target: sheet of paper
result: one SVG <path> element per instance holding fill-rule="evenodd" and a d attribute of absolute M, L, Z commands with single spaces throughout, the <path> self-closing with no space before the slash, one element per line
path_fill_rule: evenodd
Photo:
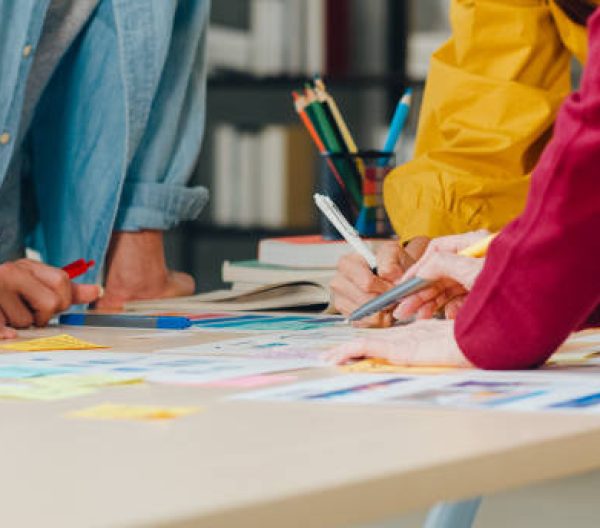
<path fill-rule="evenodd" d="M 65 350 L 85 350 L 109 348 L 110 347 L 89 342 L 79 339 L 67 334 L 55 335 L 57 336 L 46 337 L 24 341 L 12 342 L 0 345 L 0 349 L 27 351 L 42 351 Z"/>
<path fill-rule="evenodd" d="M 67 415 L 68 417 L 101 420 L 151 421 L 161 421 L 170 420 L 201 412 L 203 409 L 199 407 L 170 407 L 150 405 L 134 405 L 107 403 L 72 412 Z"/>
<path fill-rule="evenodd" d="M 206 357 L 159 353 L 75 352 L 66 351 L 47 353 L 38 352 L 0 355 L 0 366 L 19 364 L 23 366 L 65 369 L 80 375 L 101 374 L 130 376 L 158 383 L 201 383 L 226 379 L 308 368 L 315 365 L 314 359 L 296 359 L 288 360 L 232 357 Z"/>
<path fill-rule="evenodd" d="M 297 380 L 297 376 L 284 374 L 261 375 L 223 380 L 206 383 L 203 385 L 208 387 L 229 388 L 246 388 L 246 389 L 262 387 L 277 384 L 288 383 Z"/>
<path fill-rule="evenodd" d="M 272 401 L 370 404 L 389 405 L 484 409 L 493 409 L 515 411 L 552 411 L 596 413 L 600 412 L 600 383 L 576 376 L 549 377 L 539 373 L 500 373 L 469 371 L 464 373 L 433 376 L 410 376 L 374 374 L 352 374 L 276 387 L 232 396 L 233 399 Z"/>
<path fill-rule="evenodd" d="M 72 371 L 69 369 L 46 367 L 19 365 L 0 365 L 0 379 L 22 379 L 46 376 L 63 375 Z"/>
<path fill-rule="evenodd" d="M 315 360 L 315 366 L 326 364 L 322 358 L 324 352 L 342 343 L 358 337 L 369 335 L 373 330 L 359 330 L 346 326 L 339 328 L 333 327 L 301 332 L 278 332 L 267 335 L 255 335 L 247 337 L 224 340 L 210 343 L 172 348 L 161 350 L 161 353 L 170 353 L 195 356 L 212 355 L 262 358 L 263 359 L 298 359 Z"/>
<path fill-rule="evenodd" d="M 177 366 L 171 361 L 165 361 L 155 365 L 154 369 L 144 377 L 151 383 L 174 384 L 202 384 L 210 382 L 281 372 L 292 371 L 312 367 L 315 363 L 310 360 L 272 360 L 229 358 L 196 358 L 196 364 L 184 366 L 183 360 L 174 360 L 182 366 Z"/>

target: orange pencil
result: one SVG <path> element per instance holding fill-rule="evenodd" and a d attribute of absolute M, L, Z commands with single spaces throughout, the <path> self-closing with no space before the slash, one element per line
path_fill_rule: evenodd
<path fill-rule="evenodd" d="M 322 154 L 327 153 L 327 150 L 305 110 L 306 103 L 306 99 L 295 92 L 292 92 L 292 94 L 296 111 L 310 135 L 318 150 Z M 327 162 L 330 169 L 336 180 L 342 189 L 346 192 L 346 186 L 331 159 L 327 157 Z"/>

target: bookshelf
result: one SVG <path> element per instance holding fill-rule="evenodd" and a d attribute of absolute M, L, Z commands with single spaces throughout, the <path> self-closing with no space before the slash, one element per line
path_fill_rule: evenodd
<path fill-rule="evenodd" d="M 446 0 L 304 0 L 220 0 L 214 3 L 211 24 L 225 30 L 220 41 L 232 44 L 231 49 L 224 51 L 224 61 L 231 60 L 234 67 L 213 66 L 208 78 L 206 135 L 193 183 L 215 190 L 216 153 L 219 149 L 216 138 L 224 125 L 240 134 L 235 141 L 261 141 L 260 136 L 264 130 L 284 129 L 298 122 L 291 103 L 290 91 L 303 85 L 310 77 L 308 66 L 314 57 L 301 67 L 274 69 L 281 57 L 271 56 L 271 62 L 257 64 L 253 44 L 248 42 L 246 34 L 256 15 L 252 10 L 268 9 L 283 13 L 287 6 L 297 11 L 299 5 L 310 5 L 313 10 L 321 6 L 324 14 L 331 16 L 338 8 L 346 25 L 348 56 L 341 59 L 341 64 L 322 75 L 340 105 L 360 147 L 373 149 L 382 143 L 386 128 L 400 95 L 408 84 L 421 91 L 425 79 L 408 76 L 411 27 L 422 25 L 419 20 L 435 3 L 437 11 Z M 226 223 L 215 221 L 215 209 L 218 199 L 216 195 L 199 219 L 182 225 L 168 236 L 168 257 L 171 265 L 193 274 L 201 291 L 222 287 L 220 280 L 220 263 L 225 257 L 232 260 L 253 258 L 259 238 L 317 231 L 316 211 L 312 213 L 312 221 L 301 226 L 291 225 L 265 226 L 254 220 Z M 326 48 L 330 26 L 325 19 L 321 46 Z M 330 57 L 323 53 L 320 71 L 329 66 Z M 250 46 L 247 57 L 241 62 L 242 45 Z M 415 131 L 416 111 L 408 131 Z M 265 50 L 266 39 L 262 39 L 257 48 Z M 269 42 L 282 44 L 282 39 L 275 36 Z M 318 168 L 314 160 L 311 173 L 315 174 Z M 303 51 L 304 56 L 314 54 L 313 50 Z M 215 46 L 209 39 L 209 54 Z M 286 50 L 293 55 L 299 50 Z"/>

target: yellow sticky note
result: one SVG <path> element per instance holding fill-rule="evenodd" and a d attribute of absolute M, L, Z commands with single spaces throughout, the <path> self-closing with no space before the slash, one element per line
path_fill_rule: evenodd
<path fill-rule="evenodd" d="M 167 407 L 144 405 L 136 405 L 114 404 L 107 403 L 96 406 L 69 413 L 70 417 L 105 420 L 123 420 L 146 421 L 157 421 L 168 420 L 177 418 L 200 412 L 203 409 L 196 407 Z"/>
<path fill-rule="evenodd" d="M 349 365 L 341 366 L 342 370 L 349 373 L 389 373 L 412 374 L 438 374 L 450 372 L 455 369 L 450 367 L 406 366 L 402 366 L 394 365 L 384 360 L 378 359 L 366 359 Z"/>
<path fill-rule="evenodd" d="M 95 344 L 81 340 L 67 334 L 52 336 L 0 345 L 0 349 L 23 351 L 43 351 L 66 350 L 83 350 L 109 348 L 108 346 Z"/>

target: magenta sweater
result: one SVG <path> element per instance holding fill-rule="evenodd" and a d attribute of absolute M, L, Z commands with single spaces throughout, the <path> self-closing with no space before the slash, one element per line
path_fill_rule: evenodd
<path fill-rule="evenodd" d="M 522 215 L 506 227 L 492 244 L 482 272 L 456 320 L 455 335 L 462 352 L 475 366 L 486 369 L 522 369 L 540 366 L 555 351 L 571 332 L 586 326 L 600 325 L 600 9 L 589 21 L 590 50 L 581 90 L 567 99 L 558 116 L 553 138 L 543 154 L 533 176 L 527 205 Z"/>

